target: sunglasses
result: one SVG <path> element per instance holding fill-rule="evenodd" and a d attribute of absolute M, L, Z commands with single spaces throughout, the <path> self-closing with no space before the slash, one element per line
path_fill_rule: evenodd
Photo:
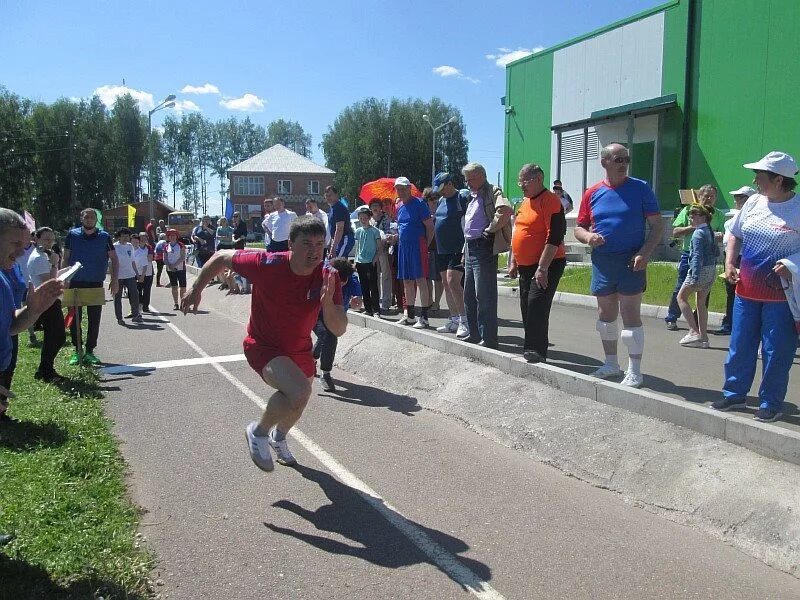
<path fill-rule="evenodd" d="M 612 161 L 617 164 L 628 164 L 632 161 L 631 160 L 630 156 L 617 156 L 613 157 Z"/>
<path fill-rule="evenodd" d="M 771 271 L 766 275 L 765 282 L 768 288 L 776 290 L 781 290 L 786 291 L 789 287 L 789 283 L 784 280 L 778 275 L 773 271 Z"/>

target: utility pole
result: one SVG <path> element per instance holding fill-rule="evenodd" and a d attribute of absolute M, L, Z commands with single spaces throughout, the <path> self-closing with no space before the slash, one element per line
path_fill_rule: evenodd
<path fill-rule="evenodd" d="M 388 137 L 388 146 L 387 169 L 387 177 L 391 177 L 391 152 L 392 148 L 391 144 L 392 140 L 391 131 L 390 129 Z"/>
<path fill-rule="evenodd" d="M 74 119 L 70 124 L 67 134 L 68 136 L 69 149 L 70 179 L 70 202 L 75 214 L 79 213 L 79 208 L 77 204 L 75 178 L 74 155 L 74 147 L 73 132 L 75 125 Z"/>

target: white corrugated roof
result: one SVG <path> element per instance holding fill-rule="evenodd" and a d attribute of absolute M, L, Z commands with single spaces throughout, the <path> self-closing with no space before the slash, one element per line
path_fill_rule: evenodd
<path fill-rule="evenodd" d="M 318 164 L 280 144 L 276 144 L 271 147 L 240 163 L 230 168 L 227 172 L 256 172 L 289 173 L 330 174 L 336 174 L 334 171 Z"/>

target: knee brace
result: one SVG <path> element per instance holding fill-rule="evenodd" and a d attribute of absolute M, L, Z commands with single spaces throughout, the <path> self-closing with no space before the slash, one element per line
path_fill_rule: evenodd
<path fill-rule="evenodd" d="M 642 326 L 636 327 L 623 329 L 620 336 L 622 341 L 627 347 L 629 355 L 639 356 L 643 353 L 644 345 L 644 330 Z"/>
<path fill-rule="evenodd" d="M 618 337 L 618 327 L 616 321 L 610 322 L 606 322 L 599 319 L 596 324 L 596 330 L 599 332 L 601 340 L 606 341 L 617 341 Z"/>

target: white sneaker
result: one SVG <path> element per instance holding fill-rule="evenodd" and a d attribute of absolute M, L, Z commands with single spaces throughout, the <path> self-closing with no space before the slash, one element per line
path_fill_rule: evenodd
<path fill-rule="evenodd" d="M 466 338 L 470 337 L 470 331 L 468 325 L 464 322 L 460 322 L 456 331 L 456 335 L 459 339 Z"/>
<path fill-rule="evenodd" d="M 273 459 L 269 447 L 269 436 L 255 436 L 254 431 L 258 424 L 255 420 L 246 427 L 246 438 L 251 458 L 258 468 L 267 472 L 273 471 L 274 467 Z"/>
<path fill-rule="evenodd" d="M 595 377 L 601 379 L 607 379 L 617 377 L 624 374 L 618 366 L 605 364 L 590 374 L 590 376 Z"/>
<path fill-rule="evenodd" d="M 459 325 L 457 322 L 451 319 L 446 322 L 446 324 L 437 328 L 436 331 L 442 333 L 453 333 L 458 331 Z"/>
<path fill-rule="evenodd" d="M 269 444 L 276 453 L 278 463 L 285 466 L 293 466 L 297 464 L 296 460 L 289 449 L 286 439 L 279 441 L 274 439 L 274 435 L 275 429 L 273 429 L 268 437 Z"/>
<path fill-rule="evenodd" d="M 404 325 L 411 325 L 415 323 L 414 319 L 406 315 L 404 315 L 401 319 L 397 321 L 397 324 Z"/>
<path fill-rule="evenodd" d="M 628 371 L 625 376 L 621 382 L 621 385 L 634 388 L 640 388 L 644 382 L 642 373 L 635 373 Z"/>
<path fill-rule="evenodd" d="M 690 332 L 680 339 L 679 344 L 684 346 L 688 345 L 692 345 L 702 340 L 699 334 L 695 334 Z"/>
<path fill-rule="evenodd" d="M 416 329 L 425 329 L 429 327 L 428 319 L 426 317 L 418 316 L 417 321 L 412 327 Z"/>

